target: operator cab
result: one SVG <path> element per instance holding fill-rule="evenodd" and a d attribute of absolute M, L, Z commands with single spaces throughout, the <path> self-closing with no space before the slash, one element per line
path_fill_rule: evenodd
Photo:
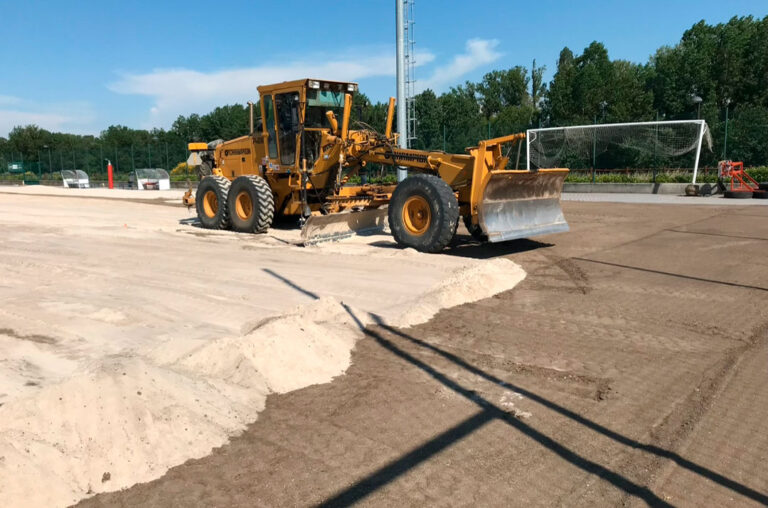
<path fill-rule="evenodd" d="M 331 110 L 337 118 L 342 117 L 346 94 L 354 94 L 358 89 L 357 83 L 305 79 L 257 88 L 260 94 L 263 124 L 262 133 L 265 143 L 265 149 L 268 168 L 273 171 L 288 172 L 299 167 L 302 158 L 306 158 L 308 167 L 320 156 L 322 132 L 330 133 L 332 128 L 326 115 Z M 303 131 L 304 153 L 301 146 L 302 121 Z"/>

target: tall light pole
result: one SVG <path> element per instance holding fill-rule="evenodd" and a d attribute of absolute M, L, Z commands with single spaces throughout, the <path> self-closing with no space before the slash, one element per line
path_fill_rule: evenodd
<path fill-rule="evenodd" d="M 729 107 L 731 102 L 731 98 L 725 98 L 725 126 L 724 141 L 723 156 L 723 160 L 727 160 L 727 147 L 728 133 L 729 111 Z"/>
<path fill-rule="evenodd" d="M 593 155 L 592 178 L 592 183 L 596 183 L 596 144 L 597 128 L 595 127 L 593 131 Z M 607 101 L 601 101 L 599 104 L 602 114 L 602 122 L 606 121 L 605 120 L 605 112 L 608 105 Z M 595 115 L 594 120 L 594 125 L 598 124 L 597 123 L 597 115 Z"/>
<path fill-rule="evenodd" d="M 700 112 L 700 107 L 703 100 L 701 97 L 695 94 L 692 94 L 691 98 L 691 102 L 697 107 L 697 119 L 701 119 Z"/>
<path fill-rule="evenodd" d="M 407 129 L 406 106 L 405 71 L 405 58 L 404 53 L 405 49 L 404 20 L 404 0 L 395 0 L 396 4 L 396 60 L 397 106 L 396 110 L 397 118 L 398 144 L 399 148 L 407 148 Z M 407 177 L 407 171 L 404 167 L 398 166 L 397 171 L 397 179 L 399 183 Z"/>
<path fill-rule="evenodd" d="M 50 147 L 51 146 L 45 145 L 42 147 L 45 149 L 47 149 L 49 158 L 49 172 L 53 173 L 52 172 L 52 157 Z"/>

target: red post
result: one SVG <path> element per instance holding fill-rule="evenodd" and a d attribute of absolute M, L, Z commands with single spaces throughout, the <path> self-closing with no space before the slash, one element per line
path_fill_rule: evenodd
<path fill-rule="evenodd" d="M 108 160 L 107 170 L 108 182 L 108 186 L 109 190 L 114 188 L 113 181 L 113 167 L 111 163 L 112 162 Z"/>

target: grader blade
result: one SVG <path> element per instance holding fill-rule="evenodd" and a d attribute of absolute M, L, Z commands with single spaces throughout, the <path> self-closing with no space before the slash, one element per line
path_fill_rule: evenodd
<path fill-rule="evenodd" d="M 336 241 L 356 235 L 368 235 L 386 232 L 388 226 L 387 219 L 387 207 L 359 211 L 343 212 L 326 215 L 311 216 L 304 225 L 301 232 L 303 245 L 311 245 L 332 241 Z"/>
<path fill-rule="evenodd" d="M 564 217 L 560 204 L 560 199 L 564 180 L 568 173 L 567 169 L 542 169 L 536 172 L 503 170 L 492 171 L 483 193 L 483 197 L 478 208 L 478 221 L 491 243 L 534 236 L 568 231 L 569 227 Z"/>

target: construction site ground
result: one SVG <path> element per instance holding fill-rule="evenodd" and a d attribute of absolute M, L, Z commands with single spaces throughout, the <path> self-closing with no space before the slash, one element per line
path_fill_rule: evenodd
<path fill-rule="evenodd" d="M 679 204 L 566 201 L 562 205 L 572 230 L 568 233 L 493 245 L 478 245 L 460 228 L 456 241 L 442 256 L 446 265 L 423 266 L 427 273 L 413 285 L 428 285 L 442 269 L 467 260 L 510 258 L 527 272 L 526 278 L 510 291 L 444 310 L 415 327 L 370 324 L 354 348 L 346 373 L 328 382 L 267 396 L 265 408 L 247 429 L 207 455 L 174 467 L 157 480 L 83 499 L 81 506 L 288 506 L 331 505 L 411 506 L 608 505 L 743 506 L 768 504 L 768 205 L 690 199 Z M 259 279 L 273 290 L 310 304 L 323 290 L 308 266 L 278 273 L 281 235 L 232 240 L 233 233 L 196 231 L 185 223 L 186 210 L 162 201 L 120 203 L 147 223 L 136 228 L 182 228 L 172 234 L 184 240 L 171 252 L 176 260 L 187 259 L 207 279 L 235 280 L 263 267 L 250 265 L 248 255 L 269 244 L 270 272 Z M 249 308 L 246 295 L 238 294 L 238 309 L 226 309 L 226 282 L 215 288 L 213 310 L 200 295 L 207 287 L 186 270 L 162 260 L 173 241 L 142 233 L 120 237 L 103 255 L 114 256 L 115 288 L 100 288 L 108 297 L 135 279 L 147 284 L 157 269 L 131 264 L 131 255 L 163 244 L 157 256 L 161 272 L 154 303 L 198 309 L 196 319 L 216 322 L 210 330 L 240 329 L 236 310 Z M 2 244 L 0 266 L 22 250 L 34 253 L 32 267 L 52 267 L 83 238 L 63 232 L 65 209 L 87 210 L 105 240 L 116 234 L 97 218 L 105 200 L 3 194 L 0 189 L 1 227 L 27 231 L 22 243 Z M 361 283 L 365 291 L 351 291 L 343 298 L 378 299 L 376 285 Z M 383 252 L 400 252 L 390 239 L 381 239 L 365 247 Z M 395 255 L 391 270 L 409 270 L 407 277 L 416 277 L 419 270 Z M 408 280 L 385 290 L 386 299 L 413 290 Z M 151 312 L 153 321 L 162 323 L 161 311 L 137 307 L 134 313 Z M 24 282 L 42 292 L 48 290 L 42 278 Z M 0 279 L 0 289 L 8 296 L 16 283 Z M 31 267 L 21 265 L 12 272 L 31 278 Z M 358 278 L 365 271 L 350 269 L 341 276 Z M 154 325 L 170 329 L 181 322 Z M 368 268 L 372 274 L 381 267 L 373 262 Z M 37 217 L 26 225 L 24 213 Z M 363 302 L 345 300 L 365 310 Z M 46 215 L 58 224 L 45 225 Z"/>

